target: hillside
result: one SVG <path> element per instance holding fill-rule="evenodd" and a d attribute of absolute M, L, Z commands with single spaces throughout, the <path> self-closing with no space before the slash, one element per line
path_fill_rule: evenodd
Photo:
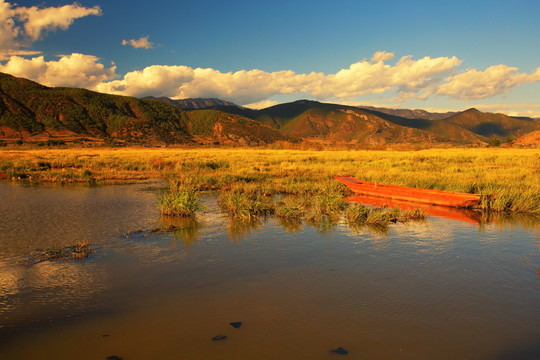
<path fill-rule="evenodd" d="M 120 96 L 106 95 L 82 89 L 68 88 L 49 88 L 30 81 L 0 73 L 0 136 L 6 139 L 15 138 L 27 141 L 40 141 L 53 139 L 70 140 L 85 138 L 96 141 L 111 139 L 128 142 L 138 141 L 168 143 L 181 143 L 188 142 L 191 136 L 186 132 L 187 120 L 184 112 L 177 108 L 160 102 Z"/>
<path fill-rule="evenodd" d="M 513 142 L 514 144 L 524 146 L 540 146 L 540 130 L 537 130 L 520 137 Z"/>
<path fill-rule="evenodd" d="M 197 109 L 202 109 L 213 108 L 219 106 L 228 106 L 239 107 L 231 102 L 226 101 L 214 98 L 193 98 L 183 99 L 177 100 L 166 97 L 161 97 L 157 98 L 152 96 L 150 96 L 143 98 L 150 100 L 159 100 L 166 103 L 188 110 Z"/>
<path fill-rule="evenodd" d="M 188 131 L 194 136 L 194 140 L 200 143 L 225 144 L 229 145 L 233 144 L 246 145 L 262 145 L 272 143 L 278 141 L 293 141 L 294 139 L 268 126 L 259 123 L 251 119 L 238 115 L 226 113 L 218 110 L 206 109 L 207 110 L 188 111 L 186 115 L 188 119 Z"/>
<path fill-rule="evenodd" d="M 172 100 L 168 98 L 146 99 L 111 95 L 75 88 L 52 88 L 43 86 L 31 81 L 0 73 L 0 140 L 11 142 L 81 141 L 98 143 L 147 144 L 193 144 L 262 145 L 280 141 L 311 140 L 358 145 L 413 144 L 431 145 L 440 144 L 458 145 L 485 144 L 494 138 L 504 141 L 508 141 L 540 129 L 540 119 L 510 117 L 503 114 L 484 113 L 474 109 L 456 113 L 446 118 L 434 119 L 445 115 L 414 110 L 387 111 L 380 108 L 363 108 L 305 100 L 281 104 L 259 110 L 247 109 L 219 99 L 196 99 Z M 396 114 L 427 117 L 431 119 L 405 117 Z"/>
<path fill-rule="evenodd" d="M 301 100 L 291 103 L 278 105 L 257 111 L 256 120 L 275 127 L 288 134 L 299 137 L 314 137 L 325 138 L 335 141 L 357 142 L 369 144 L 404 143 L 421 143 L 432 144 L 439 143 L 462 144 L 483 144 L 483 138 L 459 126 L 445 123 L 441 120 L 434 120 L 410 119 L 355 107 L 333 104 L 327 104 L 311 101 Z"/>
<path fill-rule="evenodd" d="M 409 110 L 411 109 L 393 109 L 380 107 L 366 106 L 359 106 L 362 108 L 368 110 L 387 114 L 410 119 L 440 120 L 445 119 L 451 116 L 456 114 L 456 112 L 444 112 L 446 113 L 429 112 L 425 110 L 419 109 Z"/>
<path fill-rule="evenodd" d="M 494 137 L 503 140 L 510 138 L 517 138 L 538 129 L 540 125 L 540 121 L 536 119 L 520 117 L 510 117 L 506 115 L 498 113 L 485 113 L 473 108 L 451 116 L 443 121 L 460 126 L 486 138 Z"/>
<path fill-rule="evenodd" d="M 393 143 L 424 143 L 428 144 L 443 143 L 463 145 L 469 144 L 484 144 L 494 137 L 504 141 L 515 138 L 540 128 L 540 120 L 523 117 L 511 117 L 501 114 L 484 113 L 474 109 L 470 109 L 463 112 L 431 113 L 423 110 L 393 109 L 370 107 L 358 107 L 304 100 L 281 104 L 259 110 L 248 109 L 232 104 L 222 105 L 215 99 L 199 99 L 210 108 L 249 118 L 274 128 L 285 134 L 296 138 L 326 140 L 336 142 L 358 143 L 367 145 Z M 162 99 L 160 100 L 172 103 L 183 100 Z"/>
<path fill-rule="evenodd" d="M 215 111 L 215 115 L 209 120 L 190 114 L 176 106 L 167 104 L 162 101 L 104 94 L 76 88 L 52 88 L 43 86 L 31 81 L 0 73 L 0 140 L 11 141 L 41 142 L 50 140 L 61 141 L 87 141 L 99 143 L 105 141 L 130 144 L 158 144 L 181 143 L 189 144 L 225 142 L 231 144 L 259 144 L 288 138 L 275 130 L 249 119 Z M 214 127 L 221 122 L 223 126 L 219 134 L 212 132 L 212 129 L 201 130 L 208 124 Z M 250 129 L 251 134 L 246 134 L 246 129 Z"/>

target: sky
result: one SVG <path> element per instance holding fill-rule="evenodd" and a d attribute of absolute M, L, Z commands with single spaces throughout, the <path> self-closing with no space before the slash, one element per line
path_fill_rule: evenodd
<path fill-rule="evenodd" d="M 101 92 L 133 96 L 165 96 L 176 99 L 202 97 L 227 100 L 243 106 L 259 108 L 300 99 L 309 99 L 323 102 L 440 111 L 458 111 L 474 107 L 480 110 L 540 118 L 540 0 L 443 1 L 398 0 L 364 1 L 293 1 L 155 1 L 82 0 L 77 2 L 61 1 L 0 1 L 0 71 L 33 80 L 48 86 L 80 87 Z"/>

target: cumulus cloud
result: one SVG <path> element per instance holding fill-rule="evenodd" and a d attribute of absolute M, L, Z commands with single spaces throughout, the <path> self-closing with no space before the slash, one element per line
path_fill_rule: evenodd
<path fill-rule="evenodd" d="M 455 57 L 442 57 L 434 58 L 426 57 L 414 61 L 411 56 L 404 56 L 394 65 L 385 64 L 381 59 L 375 63 L 364 60 L 351 65 L 348 69 L 343 69 L 335 74 L 327 75 L 322 83 L 318 86 L 313 88 L 312 95 L 323 99 L 333 96 L 346 99 L 369 93 L 382 93 L 394 89 L 400 92 L 416 92 L 438 81 L 440 77 L 454 71 L 455 67 L 461 64 L 461 60 Z"/>
<path fill-rule="evenodd" d="M 375 52 L 371 59 L 372 62 L 376 62 L 390 60 L 394 58 L 394 53 L 383 51 L 378 51 L 376 52 Z"/>
<path fill-rule="evenodd" d="M 464 99 L 481 99 L 509 92 L 514 87 L 527 82 L 535 82 L 540 81 L 540 66 L 533 74 L 519 73 L 518 68 L 506 66 L 501 64 L 488 67 L 485 71 L 480 71 L 473 69 L 449 77 L 445 79 L 445 83 L 440 86 L 436 92 L 438 95 L 447 95 L 455 98 Z"/>
<path fill-rule="evenodd" d="M 145 36 L 147 37 L 142 37 L 138 39 L 122 40 L 122 45 L 126 46 L 127 45 L 131 46 L 136 49 L 142 48 L 145 49 L 149 49 L 153 48 L 154 44 L 154 43 L 149 41 L 149 36 Z"/>
<path fill-rule="evenodd" d="M 353 102 L 359 100 L 360 95 L 389 93 L 393 96 L 383 101 L 398 104 L 410 98 L 424 100 L 434 94 L 463 99 L 481 99 L 510 91 L 514 87 L 525 82 L 540 81 L 540 68 L 530 74 L 518 72 L 517 68 L 504 65 L 492 66 L 483 71 L 472 69 L 459 73 L 457 67 L 463 62 L 456 57 L 424 57 L 416 60 L 411 56 L 404 56 L 393 64 L 385 62 L 394 55 L 380 50 L 369 60 L 364 59 L 334 73 L 326 74 L 321 72 L 299 73 L 289 70 L 270 72 L 257 69 L 224 72 L 211 68 L 193 68 L 181 65 L 176 66 L 152 65 L 141 70 L 128 72 L 121 78 L 117 78 L 114 64 L 106 68 L 95 56 L 80 54 L 65 55 L 54 61 L 46 61 L 42 55 L 29 59 L 18 56 L 10 56 L 8 61 L 0 65 L 0 71 L 31 79 L 50 86 L 67 86 L 82 87 L 107 93 L 135 96 L 165 96 L 173 98 L 217 97 L 254 108 L 272 106 L 270 98 L 279 95 L 293 95 L 311 97 L 322 101 Z"/>
<path fill-rule="evenodd" d="M 99 84 L 97 87 L 98 91 L 109 93 L 120 94 L 134 96 L 157 96 L 155 97 L 166 96 L 171 97 L 178 93 L 179 86 L 184 83 L 188 83 L 194 79 L 194 70 L 186 66 L 174 66 L 154 65 L 147 67 L 141 71 L 135 71 L 127 73 L 122 80 L 116 80 Z"/>
<path fill-rule="evenodd" d="M 175 98 L 204 97 L 217 97 L 233 101 L 239 104 L 254 104 L 279 94 L 306 94 L 321 100 L 329 98 L 351 99 L 359 95 L 371 93 L 381 93 L 392 90 L 405 94 L 415 94 L 421 90 L 426 91 L 435 85 L 443 77 L 454 71 L 461 61 L 455 57 L 423 58 L 415 61 L 411 56 L 402 57 L 395 65 L 385 64 L 383 59 L 390 59 L 391 53 L 377 52 L 372 58 L 378 61 L 363 60 L 351 65 L 348 69 L 343 69 L 334 74 L 315 72 L 300 74 L 290 70 L 271 72 L 255 69 L 224 73 L 213 68 L 192 68 L 184 66 L 167 66 L 153 65 L 142 70 L 127 73 L 123 79 L 100 84 L 97 89 L 105 92 L 135 96 L 151 95 L 156 96 L 167 96 Z"/>
<path fill-rule="evenodd" d="M 74 54 L 61 56 L 57 61 L 46 61 L 43 56 L 36 57 L 29 59 L 17 56 L 11 56 L 5 64 L 0 64 L 0 72 L 8 73 L 15 76 L 27 78 L 48 86 L 80 87 L 95 90 L 97 90 L 97 85 L 116 77 L 114 65 L 108 68 L 99 62 L 99 59 L 95 56 L 73 53 Z"/>
<path fill-rule="evenodd" d="M 56 29 L 66 30 L 76 19 L 91 15 L 101 15 L 101 10 L 99 6 L 88 8 L 75 3 L 58 7 L 40 7 L 36 6 L 28 7 L 19 7 L 15 4 L 0 0 L 0 56 L 5 57 L 9 55 L 25 55 L 23 51 L 18 53 L 17 50 L 28 46 L 40 39 L 48 32 L 58 30 Z"/>

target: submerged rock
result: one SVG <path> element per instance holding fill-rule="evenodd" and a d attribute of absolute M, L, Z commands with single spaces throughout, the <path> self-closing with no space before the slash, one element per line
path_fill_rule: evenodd
<path fill-rule="evenodd" d="M 338 349 L 333 349 L 329 351 L 340 355 L 344 355 L 348 354 L 348 351 L 341 347 L 336 348 Z"/>
<path fill-rule="evenodd" d="M 218 336 L 214 336 L 212 339 L 212 341 L 218 341 L 227 339 L 227 336 L 223 335 L 216 335 Z"/>
<path fill-rule="evenodd" d="M 241 327 L 242 323 L 243 322 L 231 322 L 230 324 L 233 328 L 237 328 Z"/>

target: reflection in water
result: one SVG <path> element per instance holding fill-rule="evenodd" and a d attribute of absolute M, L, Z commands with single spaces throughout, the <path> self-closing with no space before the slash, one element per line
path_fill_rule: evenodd
<path fill-rule="evenodd" d="M 508 226 L 522 227 L 531 230 L 539 228 L 540 222 L 540 218 L 538 215 L 526 214 L 521 214 L 491 213 L 485 215 L 489 217 L 489 221 L 496 224 L 502 229 Z"/>
<path fill-rule="evenodd" d="M 19 265 L 3 266 L 0 270 L 0 324 L 8 327 L 13 326 L 22 321 L 34 321 L 43 320 L 49 315 L 50 307 L 60 307 L 64 309 L 75 307 L 76 308 L 103 292 L 105 285 L 105 276 L 104 271 L 91 265 L 87 267 L 80 262 L 69 262 L 60 260 L 52 262 L 43 262 L 28 266 Z M 20 311 L 12 311 L 18 307 Z"/>
<path fill-rule="evenodd" d="M 230 219 L 228 230 L 229 240 L 230 238 L 231 244 L 235 242 L 240 243 L 242 239 L 250 233 L 259 230 L 264 223 L 264 221 L 260 219 L 245 220 L 235 219 Z"/>
<path fill-rule="evenodd" d="M 384 235 L 388 234 L 389 230 L 389 224 L 376 224 L 378 223 L 370 224 L 356 224 L 353 222 L 348 222 L 347 224 L 349 228 L 355 232 L 357 234 L 361 234 L 365 232 L 365 230 L 367 230 L 376 234 Z"/>
<path fill-rule="evenodd" d="M 339 218 L 324 215 L 316 214 L 316 215 L 308 218 L 306 222 L 308 225 L 316 229 L 319 233 L 324 234 L 331 234 L 334 229 L 335 229 L 339 222 Z"/>
<path fill-rule="evenodd" d="M 532 214 L 515 214 L 480 211 L 476 211 L 468 209 L 455 208 L 418 203 L 361 195 L 352 195 L 345 200 L 350 203 L 359 203 L 379 207 L 397 207 L 403 210 L 421 209 L 427 214 L 431 216 L 440 217 L 444 218 L 481 226 L 488 225 L 494 223 L 504 226 L 509 225 L 518 225 L 526 228 L 533 229 L 538 226 L 540 218 Z"/>
<path fill-rule="evenodd" d="M 238 358 L 269 359 L 328 359 L 330 349 L 345 348 L 351 358 L 382 359 L 493 358 L 536 342 L 540 338 L 538 298 L 539 256 L 537 234 L 520 226 L 500 227 L 501 222 L 472 226 L 467 222 L 431 217 L 422 223 L 392 224 L 383 229 L 368 227 L 350 228 L 343 222 L 326 218 L 293 223 L 271 218 L 253 222 L 229 221 L 215 205 L 215 197 L 208 196 L 207 212 L 199 220 L 161 217 L 155 209 L 155 195 L 121 188 L 97 188 L 82 193 L 69 189 L 17 194 L 7 192 L 8 205 L 0 202 L 1 216 L 11 226 L 4 226 L 0 244 L 0 358 L 61 358 L 104 359 L 114 354 L 127 359 L 180 358 L 199 359 Z M 19 260 L 33 249 L 45 247 L 39 236 L 43 221 L 55 220 L 47 238 L 68 244 L 87 235 L 96 245 L 96 253 L 84 262 L 47 262 L 25 267 Z M 30 201 L 36 208 L 25 207 L 26 216 L 38 220 L 20 223 L 8 209 L 17 207 L 19 201 Z M 229 339 L 218 344 L 210 339 L 217 334 L 227 335 Z M 87 207 L 84 213 L 68 207 L 72 204 Z M 243 321 L 241 329 L 231 329 L 232 321 Z M 77 226 L 84 217 L 97 222 Z M 55 214 L 54 218 L 40 212 L 44 207 Z"/>
<path fill-rule="evenodd" d="M 163 231 L 170 232 L 174 241 L 182 241 L 185 248 L 187 248 L 192 245 L 198 240 L 199 236 L 199 231 L 202 225 L 201 221 L 200 221 L 195 217 L 183 217 L 165 216 L 161 216 L 160 221 L 160 227 Z"/>
<path fill-rule="evenodd" d="M 277 219 L 279 223 L 286 231 L 295 233 L 303 229 L 303 224 L 304 224 L 303 220 L 294 218 L 289 219 L 281 217 Z"/>
<path fill-rule="evenodd" d="M 473 224 L 478 224 L 485 223 L 488 218 L 483 218 L 481 214 L 467 209 L 462 209 L 418 203 L 397 200 L 370 196 L 362 195 L 352 195 L 345 200 L 350 203 L 359 203 L 379 207 L 397 207 L 403 210 L 421 209 L 428 215 L 441 217 Z"/>
<path fill-rule="evenodd" d="M 24 267 L 20 266 L 12 266 L 4 262 L 0 262 L 0 294 L 5 296 L 9 295 L 13 295 L 19 292 L 19 283 L 23 275 Z"/>

